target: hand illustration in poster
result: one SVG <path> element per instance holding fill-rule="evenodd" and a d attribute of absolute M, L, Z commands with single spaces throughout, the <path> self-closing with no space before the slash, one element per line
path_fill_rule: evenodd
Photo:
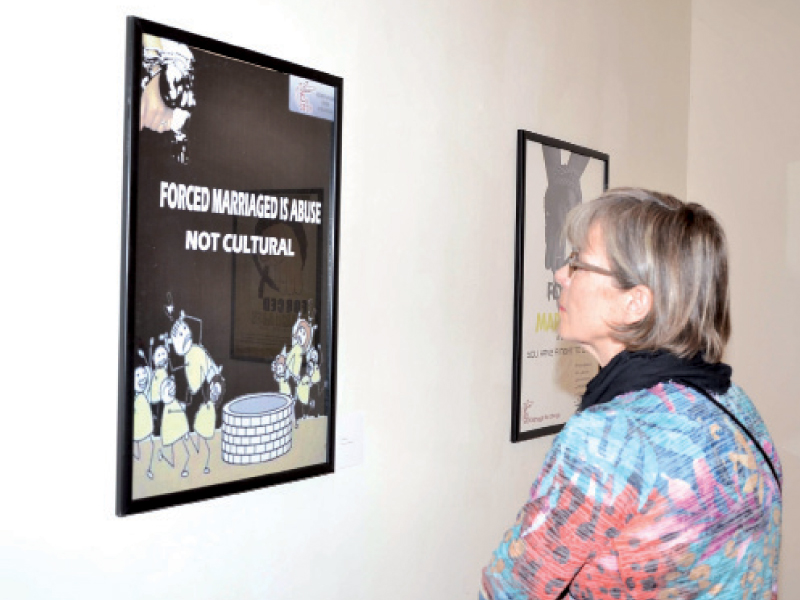
<path fill-rule="evenodd" d="M 566 244 L 562 234 L 569 211 L 582 202 L 581 177 L 589 162 L 589 157 L 576 153 L 570 153 L 567 164 L 561 163 L 561 149 L 543 144 L 542 149 L 547 179 L 547 186 L 544 196 L 545 228 L 545 247 L 544 256 L 545 268 L 555 273 L 566 262 Z"/>
<path fill-rule="evenodd" d="M 141 87 L 140 129 L 146 128 L 159 133 L 170 132 L 174 158 L 184 164 L 188 162 L 187 143 L 188 138 L 185 129 L 195 103 L 193 91 L 194 65 L 194 56 L 187 45 L 145 34 L 143 38 L 143 74 Z"/>
<path fill-rule="evenodd" d="M 279 251 L 271 254 L 251 254 L 253 261 L 260 278 L 257 296 L 261 299 L 275 293 L 297 295 L 303 292 L 303 273 L 308 252 L 308 241 L 302 223 L 287 223 L 274 219 L 261 218 L 256 222 L 254 233 L 258 238 L 273 238 L 287 241 L 283 252 Z M 291 260 L 295 255 L 295 248 L 299 255 L 300 260 Z"/>

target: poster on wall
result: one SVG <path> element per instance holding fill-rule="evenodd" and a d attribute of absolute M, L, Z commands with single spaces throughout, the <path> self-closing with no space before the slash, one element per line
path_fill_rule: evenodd
<path fill-rule="evenodd" d="M 335 426 L 336 311 L 342 98 L 343 80 L 337 77 L 143 19 L 127 18 L 126 96 L 116 513 L 122 516 L 293 481 L 333 472 Z"/>
<path fill-rule="evenodd" d="M 587 383 L 598 371 L 597 362 L 580 345 L 562 340 L 558 334 L 560 317 L 558 304 L 561 288 L 554 275 L 566 262 L 569 252 L 562 232 L 568 212 L 577 204 L 598 197 L 608 186 L 609 158 L 606 154 L 519 129 L 517 140 L 517 215 L 515 245 L 515 273 L 512 396 L 512 441 L 516 442 L 557 433 L 576 410 Z"/>

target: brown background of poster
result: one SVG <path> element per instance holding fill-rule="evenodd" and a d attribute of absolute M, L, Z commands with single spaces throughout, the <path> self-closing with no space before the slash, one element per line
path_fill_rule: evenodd
<path fill-rule="evenodd" d="M 272 357 L 264 356 L 263 361 L 239 360 L 232 356 L 232 284 L 235 253 L 185 250 L 186 230 L 234 233 L 236 216 L 159 208 L 161 181 L 240 191 L 275 189 L 317 190 L 323 202 L 329 198 L 332 166 L 333 122 L 289 112 L 289 75 L 192 48 L 195 58 L 194 92 L 197 104 L 187 127 L 189 164 L 180 164 L 170 154 L 168 136 L 145 129 L 139 132 L 138 195 L 134 213 L 136 242 L 135 249 L 134 346 L 148 347 L 150 338 L 170 331 L 171 323 L 163 310 L 170 292 L 177 315 L 180 311 L 202 320 L 202 340 L 195 324 L 191 323 L 195 341 L 203 345 L 218 365 L 222 365 L 227 387 L 225 401 L 247 393 L 278 390 L 270 368 Z M 176 376 L 178 399 L 184 398 L 185 377 Z M 327 332 L 318 327 L 314 345 L 324 341 Z M 198 406 L 187 406 L 187 415 L 191 423 Z M 318 229 L 327 227 L 327 213 Z M 319 307 L 328 299 L 319 298 Z"/>
<path fill-rule="evenodd" d="M 244 235 L 279 235 L 291 240 L 293 257 L 234 254 L 231 356 L 237 359 L 262 361 L 270 360 L 281 351 L 290 347 L 291 331 L 299 315 L 303 318 L 311 318 L 313 324 L 318 324 L 320 302 L 323 288 L 320 269 L 323 240 L 323 229 L 321 225 L 240 216 L 235 223 L 236 233 Z M 323 204 L 322 190 L 260 190 L 254 193 L 289 199 L 290 203 L 296 199 Z M 254 264 L 258 260 L 261 266 Z"/>

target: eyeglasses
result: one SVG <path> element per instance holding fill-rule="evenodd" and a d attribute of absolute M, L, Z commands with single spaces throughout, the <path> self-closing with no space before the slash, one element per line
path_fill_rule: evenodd
<path fill-rule="evenodd" d="M 578 251 L 573 251 L 567 259 L 566 263 L 568 267 L 568 275 L 571 279 L 577 270 L 584 270 L 594 272 L 603 275 L 614 277 L 616 276 L 614 272 L 600 267 L 588 264 L 578 260 Z"/>

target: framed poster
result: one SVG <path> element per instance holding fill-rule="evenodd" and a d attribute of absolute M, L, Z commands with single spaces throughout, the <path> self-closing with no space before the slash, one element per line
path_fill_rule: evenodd
<path fill-rule="evenodd" d="M 121 516 L 332 473 L 334 464 L 337 283 L 343 80 L 337 77 L 132 16 L 127 24 L 125 146 L 116 513 Z"/>
<path fill-rule="evenodd" d="M 517 216 L 515 246 L 515 271 L 512 397 L 512 441 L 517 442 L 559 432 L 577 408 L 587 383 L 598 371 L 597 362 L 580 345 L 559 339 L 558 330 L 560 317 L 557 304 L 561 289 L 555 278 L 555 272 L 565 264 L 568 252 L 562 233 L 568 211 L 581 202 L 598 197 L 608 186 L 609 158 L 606 154 L 519 129 L 517 140 Z"/>

